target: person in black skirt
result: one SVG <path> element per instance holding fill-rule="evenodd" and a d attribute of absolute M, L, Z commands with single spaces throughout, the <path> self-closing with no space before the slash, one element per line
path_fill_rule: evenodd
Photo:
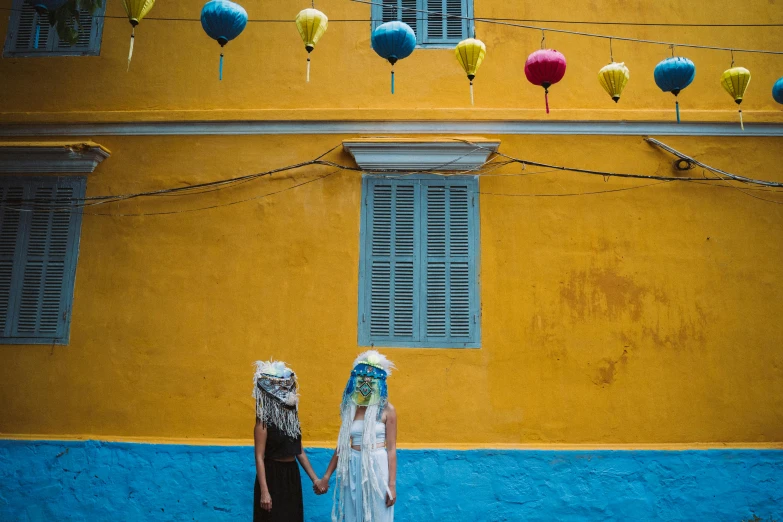
<path fill-rule="evenodd" d="M 295 373 L 282 362 L 266 361 L 256 361 L 253 396 L 256 400 L 256 422 L 254 432 L 256 469 L 257 473 L 254 490 L 254 522 L 304 522 L 302 491 L 298 461 L 314 484 L 314 491 L 320 495 L 327 490 L 316 486 L 317 477 L 302 447 L 300 425 L 298 415 L 298 384 Z"/>

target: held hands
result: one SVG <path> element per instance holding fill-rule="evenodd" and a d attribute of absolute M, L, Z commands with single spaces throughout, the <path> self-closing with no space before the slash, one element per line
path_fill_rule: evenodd
<path fill-rule="evenodd" d="M 396 489 L 396 485 L 390 485 L 388 486 L 390 493 L 391 491 L 391 497 L 387 491 L 386 498 L 386 506 L 387 508 L 392 506 L 395 504 L 397 496 Z"/>
<path fill-rule="evenodd" d="M 321 495 L 327 492 L 329 488 L 328 479 L 323 478 L 313 481 L 313 490 L 316 495 Z"/>

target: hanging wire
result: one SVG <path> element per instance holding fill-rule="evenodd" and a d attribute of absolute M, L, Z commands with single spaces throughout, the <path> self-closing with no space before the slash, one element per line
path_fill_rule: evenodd
<path fill-rule="evenodd" d="M 734 58 L 734 51 L 732 48 L 731 53 L 731 63 L 730 67 L 733 68 L 734 66 L 735 61 Z"/>
<path fill-rule="evenodd" d="M 609 40 L 610 54 L 610 63 L 614 63 L 613 54 L 612 43 L 612 39 L 610 36 Z"/>
<path fill-rule="evenodd" d="M 545 38 L 546 38 L 544 29 L 541 29 L 542 36 L 541 43 L 541 49 L 544 49 L 545 47 Z"/>

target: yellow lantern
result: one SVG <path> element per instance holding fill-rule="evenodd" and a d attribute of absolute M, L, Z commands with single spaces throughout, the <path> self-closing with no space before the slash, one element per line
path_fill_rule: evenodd
<path fill-rule="evenodd" d="M 123 0 L 123 5 L 132 27 L 132 31 L 128 59 L 128 71 L 129 69 L 133 51 L 135 35 L 135 28 L 143 18 L 152 8 L 156 0 Z"/>
<path fill-rule="evenodd" d="M 616 103 L 619 101 L 621 94 L 630 78 L 629 69 L 621 62 L 613 62 L 600 69 L 598 76 L 599 82 L 604 89 L 612 98 Z"/>
<path fill-rule="evenodd" d="M 723 72 L 721 79 L 721 84 L 728 94 L 734 98 L 735 103 L 739 106 L 741 104 L 745 92 L 751 79 L 751 74 L 746 68 L 740 67 L 733 67 Z M 744 131 L 744 125 L 742 117 L 742 111 L 739 107 L 739 112 L 741 127 Z"/>
<path fill-rule="evenodd" d="M 328 18 L 324 13 L 313 8 L 308 8 L 299 12 L 295 19 L 298 30 L 308 52 L 307 61 L 307 70 L 306 81 L 309 82 L 310 74 L 310 54 L 313 49 L 326 30 L 328 25 Z"/>
<path fill-rule="evenodd" d="M 479 67 L 485 58 L 486 52 L 486 47 L 484 43 L 477 39 L 473 38 L 469 38 L 459 42 L 455 48 L 455 54 L 458 61 L 465 71 L 470 82 L 470 90 L 471 104 L 474 105 L 473 84 L 473 80 Z"/>

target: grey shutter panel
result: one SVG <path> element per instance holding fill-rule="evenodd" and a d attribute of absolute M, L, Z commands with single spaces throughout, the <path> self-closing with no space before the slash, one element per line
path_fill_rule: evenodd
<path fill-rule="evenodd" d="M 426 0 L 427 19 L 426 26 L 426 43 L 456 43 L 469 36 L 467 33 L 468 21 L 464 18 L 468 16 L 467 9 L 467 0 Z"/>
<path fill-rule="evenodd" d="M 418 37 L 420 30 L 416 21 L 423 18 L 418 11 L 417 0 L 383 0 L 383 4 L 381 10 L 380 22 L 374 25 L 373 29 L 382 23 L 396 20 L 402 21 L 410 26 Z"/>
<path fill-rule="evenodd" d="M 20 2 L 22 4 L 13 6 L 21 11 L 19 13 L 19 21 L 15 33 L 15 38 L 12 47 L 13 51 L 22 52 L 45 52 L 51 49 L 49 38 L 50 31 L 55 32 L 49 24 L 47 17 L 40 17 L 33 7 L 27 2 Z M 39 42 L 38 49 L 35 49 L 35 35 L 36 27 L 40 27 Z"/>
<path fill-rule="evenodd" d="M 77 30 L 77 41 L 72 45 L 60 40 L 55 29 L 49 25 L 47 16 L 40 17 L 32 6 L 24 0 L 14 0 L 4 52 L 4 56 L 10 57 L 17 56 L 27 57 L 99 55 L 103 26 L 103 16 L 105 12 L 106 1 L 91 14 L 86 10 L 80 10 L 78 25 L 72 19 L 68 24 Z M 34 47 L 36 26 L 40 28 L 39 44 L 38 49 Z"/>
<path fill-rule="evenodd" d="M 425 251 L 423 258 L 425 298 L 424 317 L 426 341 L 433 342 L 468 343 L 475 340 L 473 315 L 476 296 L 471 295 L 475 277 L 475 265 L 470 262 L 474 248 L 472 234 L 476 234 L 471 206 L 473 192 L 469 183 L 451 182 L 425 182 L 424 187 L 425 237 L 423 244 Z"/>
<path fill-rule="evenodd" d="M 30 213 L 29 232 L 23 263 L 24 268 L 17 326 L 13 334 L 16 337 L 62 337 L 65 329 L 66 311 L 62 297 L 65 292 L 67 256 L 70 231 L 73 214 L 69 211 L 61 211 L 53 210 L 59 207 L 69 207 L 74 194 L 74 188 L 67 183 L 58 185 L 42 184 L 33 188 L 29 197 L 33 200 L 35 205 L 48 208 L 37 208 Z"/>
<path fill-rule="evenodd" d="M 61 50 L 74 49 L 86 50 L 90 49 L 93 39 L 94 19 L 92 14 L 85 10 L 81 10 L 79 13 L 79 20 L 78 27 L 74 27 L 74 23 L 72 19 L 68 25 L 73 28 L 76 28 L 78 32 L 77 41 L 72 45 L 65 41 L 57 39 L 57 49 Z"/>
<path fill-rule="evenodd" d="M 414 341 L 417 333 L 417 315 L 416 292 L 418 280 L 415 269 L 416 263 L 415 255 L 417 247 L 416 204 L 418 188 L 415 182 L 401 182 L 381 179 L 368 182 L 369 200 L 368 246 L 369 252 L 365 275 L 370 278 L 367 293 L 367 315 L 369 339 L 374 343 L 385 340 L 404 341 Z"/>
<path fill-rule="evenodd" d="M 7 261 L 13 244 L 13 265 L 3 333 L 1 341 L 6 344 L 49 343 L 67 344 L 81 221 L 81 209 L 74 207 L 74 200 L 84 197 L 85 179 L 80 177 L 30 177 L 26 178 L 0 178 L 0 186 L 5 187 L 1 214 L 3 221 L 0 231 L 0 260 Z M 18 224 L 9 220 L 11 207 L 20 208 Z M 16 237 L 12 239 L 12 229 L 16 227 Z M 0 279 L 6 276 L 2 273 Z"/>
<path fill-rule="evenodd" d="M 12 292 L 13 274 L 18 239 L 20 235 L 20 210 L 14 210 L 21 207 L 24 190 L 23 185 L 12 185 L 0 186 L 0 202 L 2 202 L 2 211 L 0 211 L 0 335 L 9 337 L 13 314 Z"/>

